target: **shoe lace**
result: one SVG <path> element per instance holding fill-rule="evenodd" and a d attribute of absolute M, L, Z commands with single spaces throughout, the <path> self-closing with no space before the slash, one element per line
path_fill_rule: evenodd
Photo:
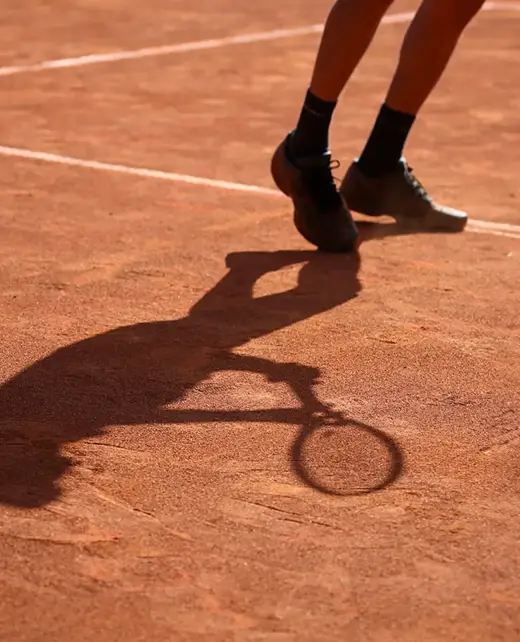
<path fill-rule="evenodd" d="M 417 195 L 423 199 L 430 199 L 430 198 L 426 189 L 416 176 L 414 175 L 412 166 L 406 165 L 405 175 L 405 179 L 412 188 Z"/>
<path fill-rule="evenodd" d="M 340 167 L 340 162 L 337 160 L 331 160 L 329 164 L 321 167 L 315 167 L 304 169 L 302 177 L 307 190 L 312 198 L 320 207 L 324 211 L 336 208 L 341 202 L 341 198 L 336 183 L 341 179 L 335 178 L 332 172 Z"/>

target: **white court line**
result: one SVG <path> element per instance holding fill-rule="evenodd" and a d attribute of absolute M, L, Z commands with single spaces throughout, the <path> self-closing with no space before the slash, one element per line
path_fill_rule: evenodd
<path fill-rule="evenodd" d="M 253 43 L 321 32 L 323 28 L 320 24 L 299 28 L 279 30 L 187 43 L 103 54 L 94 54 L 73 58 L 46 61 L 32 65 L 4 67 L 0 69 L 0 76 L 14 75 L 20 73 L 79 66 L 104 62 L 109 62 L 223 47 L 228 45 Z M 143 177 L 241 192 L 246 192 L 271 196 L 281 196 L 280 192 L 271 188 L 162 171 L 80 159 L 72 157 L 5 146 L 0 146 L 0 155 L 15 157 Z M 476 220 L 471 220 L 468 226 L 469 230 L 480 233 L 520 238 L 520 226 Z M 487 2 L 482 9 L 490 11 L 520 11 L 520 3 L 496 2 Z M 386 16 L 383 20 L 383 24 L 392 24 L 409 22 L 414 17 L 414 11 Z"/>
<path fill-rule="evenodd" d="M 282 197 L 281 192 L 271 188 L 241 183 L 212 179 L 162 171 L 101 162 L 60 155 L 5 146 L 0 146 L 0 155 L 14 157 L 97 170 L 182 183 L 239 192 L 253 193 L 259 195 Z M 520 239 L 520 225 L 516 225 L 477 220 L 471 220 L 468 224 L 468 231 Z"/>
<path fill-rule="evenodd" d="M 30 72 L 36 72 L 55 69 L 77 67 L 106 62 L 113 62 L 159 56 L 218 48 L 227 46 L 274 40 L 323 32 L 323 24 L 315 24 L 309 26 L 233 36 L 228 37 L 168 45 L 142 48 L 142 49 L 96 54 L 91 54 L 70 58 L 50 60 L 28 65 L 20 65 L 0 67 L 0 76 L 7 76 Z M 482 9 L 490 11 L 520 11 L 520 2 L 487 2 Z M 382 24 L 406 23 L 413 19 L 415 12 L 405 12 L 384 16 Z"/>
<path fill-rule="evenodd" d="M 485 3 L 481 10 L 496 11 L 520 11 L 520 3 L 516 2 L 494 2 L 490 1 Z"/>
<path fill-rule="evenodd" d="M 322 23 L 308 26 L 255 33 L 198 41 L 115 52 L 98 54 L 91 54 L 77 57 L 44 61 L 37 64 L 0 67 L 0 76 L 6 76 L 29 72 L 35 72 L 53 69 L 76 67 L 106 62 L 112 62 L 196 51 L 225 47 L 231 45 L 247 44 L 264 41 L 268 41 L 305 35 L 322 32 L 323 27 Z M 413 18 L 414 12 L 407 12 L 390 15 L 383 18 L 383 24 L 391 24 L 407 22 Z"/>
<path fill-rule="evenodd" d="M 12 157 L 16 157 L 58 164 L 112 172 L 170 181 L 234 191 L 249 192 L 267 195 L 279 195 L 278 191 L 270 188 L 188 175 L 150 169 L 133 167 L 124 165 L 107 163 L 54 154 L 4 146 L 0 146 L 0 155 Z"/>
<path fill-rule="evenodd" d="M 490 222 L 478 220 L 471 220 L 469 223 L 471 231 L 478 233 L 492 234 L 506 236 L 520 239 L 520 225 L 506 224 L 504 223 Z"/>

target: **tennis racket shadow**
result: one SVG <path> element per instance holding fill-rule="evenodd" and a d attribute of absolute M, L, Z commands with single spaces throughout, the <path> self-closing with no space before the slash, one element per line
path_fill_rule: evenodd
<path fill-rule="evenodd" d="M 404 456 L 399 443 L 381 429 L 353 418 L 329 402 L 325 402 L 320 399 L 317 388 L 322 379 L 321 371 L 317 368 L 297 363 L 278 363 L 271 360 L 243 355 L 228 354 L 222 356 L 219 369 L 237 372 L 241 371 L 263 375 L 269 382 L 286 384 L 300 403 L 294 408 L 210 410 L 202 410 L 187 408 L 167 410 L 164 418 L 165 422 L 179 425 L 215 422 L 228 424 L 234 422 L 242 424 L 252 423 L 281 424 L 298 426 L 298 432 L 287 455 L 293 472 L 299 480 L 315 490 L 331 496 L 350 496 L 363 495 L 381 491 L 395 483 L 402 473 L 404 464 Z"/>
<path fill-rule="evenodd" d="M 231 421 L 252 422 L 271 422 L 301 426 L 289 457 L 290 465 L 303 482 L 323 492 L 342 494 L 320 474 L 321 468 L 330 469 L 332 456 L 325 446 L 345 437 L 359 450 L 359 460 L 374 469 L 374 456 L 366 458 L 367 453 L 378 453 L 380 478 L 373 475 L 358 485 L 366 492 L 381 489 L 396 480 L 403 466 L 399 445 L 376 429 L 343 417 L 318 398 L 317 383 L 322 374 L 319 369 L 300 363 L 278 363 L 269 359 L 242 355 L 235 351 L 252 341 L 347 303 L 362 289 L 358 276 L 360 261 L 359 253 L 337 256 L 311 251 L 279 251 L 231 253 L 226 259 L 227 272 L 191 309 L 185 317 L 118 327 L 63 347 L 24 369 L 0 386 L 0 502 L 29 508 L 44 505 L 61 495 L 60 479 L 75 465 L 62 448 L 69 444 L 104 434 L 107 430 L 126 430 L 138 425 Z M 190 390 L 219 371 L 245 371 L 263 374 L 268 380 L 285 382 L 294 392 L 299 402 L 299 408 L 251 411 L 242 409 L 206 411 L 182 408 Z M 265 274 L 298 265 L 297 283 L 286 291 L 260 296 L 254 294 L 255 285 Z M 342 462 L 338 461 L 334 478 L 341 476 Z M 357 457 L 350 456 L 349 465 L 354 468 Z"/>

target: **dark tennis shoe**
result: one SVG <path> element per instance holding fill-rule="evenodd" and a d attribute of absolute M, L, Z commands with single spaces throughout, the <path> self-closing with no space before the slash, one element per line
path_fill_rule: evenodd
<path fill-rule="evenodd" d="M 291 160 L 289 153 L 289 143 L 292 133 L 279 145 L 272 158 L 271 169 L 273 180 L 281 191 L 292 199 L 294 207 L 294 222 L 298 231 L 307 241 L 326 252 L 349 252 L 355 250 L 358 237 L 358 231 L 349 210 L 339 192 L 332 176 L 332 170 L 335 166 L 331 159 L 330 153 Z"/>
<path fill-rule="evenodd" d="M 414 175 L 404 159 L 401 160 L 395 170 L 380 177 L 370 178 L 361 173 L 356 162 L 352 163 L 344 178 L 340 188 L 340 192 L 351 210 L 370 216 L 389 215 L 405 228 L 413 230 L 460 232 L 465 228 L 468 218 L 466 213 L 455 209 L 437 204 Z"/>

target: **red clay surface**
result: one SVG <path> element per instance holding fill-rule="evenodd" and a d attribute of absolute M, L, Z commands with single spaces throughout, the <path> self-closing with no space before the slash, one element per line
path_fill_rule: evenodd
<path fill-rule="evenodd" d="M 289 201 L 280 198 L 237 193 L 0 156 L 0 439 L 1 639 L 11 642 L 222 641 L 486 641 L 520 639 L 520 468 L 518 462 L 520 399 L 520 239 L 468 232 L 458 236 L 405 235 L 386 221 L 364 228 L 359 257 L 316 255 L 293 230 Z M 308 79 L 317 36 L 304 37 L 139 60 L 0 78 L 1 144 L 187 174 L 271 186 L 268 168 L 271 151 L 294 121 Z M 429 103 L 411 141 L 407 156 L 434 195 L 482 220 L 519 225 L 520 119 L 518 35 L 520 13 L 494 12 L 483 15 L 471 26 L 449 71 Z M 127 1 L 8 2 L 0 30 L 3 65 L 311 24 L 322 20 L 327 4 L 308 1 L 260 2 L 153 0 L 141 7 Z M 405 25 L 386 25 L 344 96 L 334 127 L 334 152 L 346 165 L 359 151 L 382 97 Z M 399 2 L 392 11 L 413 8 L 414 2 Z"/>

